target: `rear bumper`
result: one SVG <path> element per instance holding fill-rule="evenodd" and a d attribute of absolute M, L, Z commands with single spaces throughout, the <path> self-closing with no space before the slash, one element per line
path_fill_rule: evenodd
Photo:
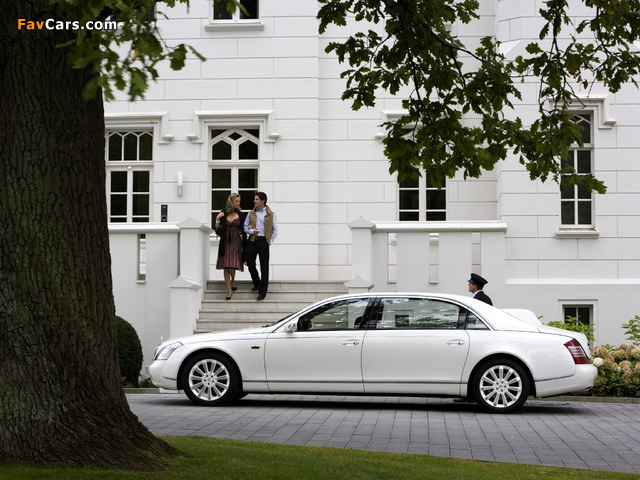
<path fill-rule="evenodd" d="M 589 365 L 576 365 L 576 371 L 573 376 L 557 379 L 535 382 L 536 388 L 536 397 L 545 397 L 573 393 L 581 392 L 593 386 L 595 380 L 598 374 L 597 368 L 590 363 Z"/>

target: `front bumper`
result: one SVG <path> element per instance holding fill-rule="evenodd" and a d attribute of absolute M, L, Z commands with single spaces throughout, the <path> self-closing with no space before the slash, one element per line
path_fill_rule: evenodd
<path fill-rule="evenodd" d="M 164 367 L 166 363 L 166 360 L 157 360 L 147 367 L 148 372 L 154 385 L 161 388 L 169 390 L 178 390 L 177 385 L 177 380 L 164 377 L 163 374 Z"/>

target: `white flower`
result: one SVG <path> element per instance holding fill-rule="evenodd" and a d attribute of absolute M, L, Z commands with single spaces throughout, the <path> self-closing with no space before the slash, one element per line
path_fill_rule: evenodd
<path fill-rule="evenodd" d="M 602 358 L 598 357 L 596 357 L 595 359 L 594 357 L 593 364 L 594 366 L 599 367 L 603 365 L 604 361 Z"/>

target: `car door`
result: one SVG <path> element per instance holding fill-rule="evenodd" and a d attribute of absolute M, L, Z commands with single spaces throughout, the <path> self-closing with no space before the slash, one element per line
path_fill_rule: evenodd
<path fill-rule="evenodd" d="M 458 325 L 466 318 L 466 309 L 453 303 L 435 299 L 412 297 L 391 296 L 380 298 L 374 309 L 375 326 L 367 331 L 362 353 L 364 389 L 366 394 L 429 394 L 460 395 L 461 377 L 470 347 L 469 334 L 463 329 L 458 329 Z"/>
<path fill-rule="evenodd" d="M 294 318 L 282 328 L 267 337 L 265 351 L 265 363 L 268 386 L 271 392 L 356 393 L 363 393 L 361 358 L 362 347 L 365 331 L 362 322 L 368 318 L 369 296 L 363 297 L 350 297 L 325 303 Z"/>

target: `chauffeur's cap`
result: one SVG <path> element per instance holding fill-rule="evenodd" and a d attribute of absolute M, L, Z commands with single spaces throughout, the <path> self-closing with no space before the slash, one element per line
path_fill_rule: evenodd
<path fill-rule="evenodd" d="M 477 286 L 481 288 L 489 282 L 479 275 L 475 274 L 476 273 L 471 273 L 471 277 L 468 281 L 469 283 L 473 283 L 477 285 Z"/>

